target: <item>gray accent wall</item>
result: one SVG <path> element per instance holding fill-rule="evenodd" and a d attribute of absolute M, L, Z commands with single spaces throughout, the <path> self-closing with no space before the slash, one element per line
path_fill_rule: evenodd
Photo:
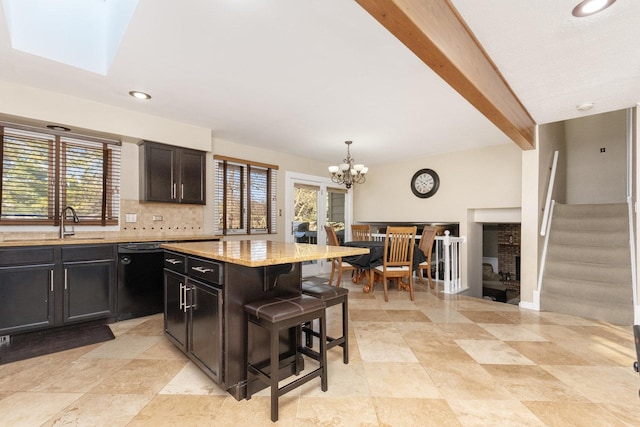
<path fill-rule="evenodd" d="M 572 120 L 565 122 L 565 132 L 567 153 L 566 164 L 566 203 L 573 204 L 621 203 L 626 201 L 626 110 L 621 110 Z"/>

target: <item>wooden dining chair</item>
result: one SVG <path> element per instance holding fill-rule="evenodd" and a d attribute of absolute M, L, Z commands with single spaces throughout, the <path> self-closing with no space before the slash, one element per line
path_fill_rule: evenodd
<path fill-rule="evenodd" d="M 410 299 L 414 301 L 413 276 L 412 269 L 413 257 L 417 227 L 413 226 L 411 227 L 387 227 L 387 230 L 384 242 L 383 261 L 383 265 L 375 267 L 374 272 L 381 277 L 383 285 L 385 301 L 388 301 L 388 294 L 387 281 L 390 279 L 397 279 L 399 289 L 405 276 L 408 280 L 408 287 L 410 295 Z"/>
<path fill-rule="evenodd" d="M 329 285 L 332 285 L 335 272 L 337 271 L 337 278 L 336 287 L 340 287 L 343 273 L 347 271 L 355 271 L 358 269 L 350 264 L 346 262 L 342 261 L 341 257 L 331 259 L 331 273 L 329 281 Z M 333 227 L 328 225 L 324 225 L 327 237 L 328 243 L 331 246 L 340 246 L 338 237 Z"/>
<path fill-rule="evenodd" d="M 434 283 L 431 276 L 431 261 L 433 246 L 436 235 L 436 228 L 432 226 L 425 226 L 422 233 L 419 246 L 420 250 L 424 253 L 426 260 L 419 264 L 417 273 L 421 284 L 425 284 L 423 274 L 423 270 L 426 270 L 430 288 L 434 290 Z"/>
<path fill-rule="evenodd" d="M 371 241 L 372 239 L 371 229 L 370 225 L 366 224 L 351 224 L 351 240 L 356 241 Z"/>

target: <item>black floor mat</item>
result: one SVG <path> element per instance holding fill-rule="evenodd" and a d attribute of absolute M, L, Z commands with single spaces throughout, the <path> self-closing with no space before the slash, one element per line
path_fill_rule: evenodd
<path fill-rule="evenodd" d="M 0 365 L 39 356 L 115 339 L 110 328 L 106 325 L 98 324 L 100 325 L 78 325 L 13 335 L 12 334 L 10 343 L 0 346 Z"/>

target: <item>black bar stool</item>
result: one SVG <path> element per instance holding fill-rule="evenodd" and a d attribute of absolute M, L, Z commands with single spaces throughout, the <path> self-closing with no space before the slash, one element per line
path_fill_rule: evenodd
<path fill-rule="evenodd" d="M 302 281 L 302 293 L 319 299 L 326 303 L 327 308 L 338 304 L 342 304 L 342 336 L 337 338 L 333 338 L 329 336 L 326 337 L 328 350 L 336 346 L 342 347 L 343 355 L 343 363 L 347 365 L 349 361 L 348 344 L 348 289 L 319 284 L 307 281 Z M 312 336 L 319 337 L 319 333 L 313 330 L 311 322 L 306 322 L 303 327 L 307 347 L 312 347 Z"/>
<path fill-rule="evenodd" d="M 275 422 L 278 418 L 278 401 L 279 397 L 317 377 L 321 377 L 321 391 L 327 391 L 328 387 L 327 375 L 326 344 L 326 304 L 321 300 L 309 296 L 301 295 L 302 296 L 281 297 L 249 303 L 244 306 L 248 321 L 247 325 L 251 323 L 268 330 L 270 335 L 270 359 L 268 365 L 256 366 L 247 362 L 247 381 L 257 378 L 271 387 L 271 420 Z M 296 327 L 295 340 L 295 374 L 299 374 L 301 369 L 298 365 L 298 353 L 304 354 L 319 362 L 318 368 L 282 387 L 278 388 L 280 363 L 279 344 L 280 330 Z M 319 320 L 321 342 L 319 352 L 315 352 L 299 344 L 302 323 L 312 322 L 315 318 Z M 250 386 L 247 386 L 247 401 L 251 398 Z M 247 348 L 249 348 L 249 334 L 247 333 Z M 268 366 L 269 373 L 262 370 Z"/>

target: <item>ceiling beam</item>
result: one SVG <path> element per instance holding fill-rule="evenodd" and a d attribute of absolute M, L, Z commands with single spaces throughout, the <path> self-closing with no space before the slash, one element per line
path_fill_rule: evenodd
<path fill-rule="evenodd" d="M 469 102 L 474 106 L 521 148 L 527 150 L 535 148 L 535 123 L 449 0 L 356 0 L 360 5 Z"/>

